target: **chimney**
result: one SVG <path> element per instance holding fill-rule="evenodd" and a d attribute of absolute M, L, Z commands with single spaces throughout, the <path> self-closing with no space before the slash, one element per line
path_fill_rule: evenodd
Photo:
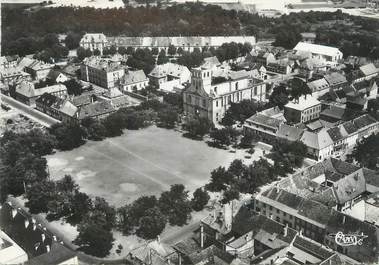
<path fill-rule="evenodd" d="M 54 234 L 53 239 L 53 241 L 57 241 L 57 238 Z"/>
<path fill-rule="evenodd" d="M 12 213 L 11 211 L 12 215 L 12 219 L 13 217 L 14 219 L 17 214 L 17 210 L 13 208 L 12 209 Z"/>
<path fill-rule="evenodd" d="M 46 251 L 47 253 L 50 252 L 50 246 L 48 244 L 46 247 Z"/>
<path fill-rule="evenodd" d="M 303 237 L 303 229 L 300 229 L 299 236 L 302 237 Z"/>
<path fill-rule="evenodd" d="M 343 217 L 342 224 L 345 224 L 346 218 L 345 214 Z"/>
<path fill-rule="evenodd" d="M 157 238 L 157 242 L 160 243 L 160 236 L 158 234 Z"/>
<path fill-rule="evenodd" d="M 27 219 L 26 220 L 25 218 L 24 225 L 26 229 L 29 225 L 29 220 Z"/>
<path fill-rule="evenodd" d="M 204 228 L 202 224 L 200 226 L 200 246 L 203 250 L 204 246 Z"/>
<path fill-rule="evenodd" d="M 283 230 L 283 234 L 285 238 L 288 234 L 288 224 L 286 224 Z"/>
<path fill-rule="evenodd" d="M 41 235 L 42 242 L 44 242 L 46 238 L 45 234 L 43 232 Z"/>

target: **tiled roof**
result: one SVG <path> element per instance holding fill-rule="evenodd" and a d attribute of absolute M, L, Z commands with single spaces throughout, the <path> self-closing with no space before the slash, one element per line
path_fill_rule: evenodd
<path fill-rule="evenodd" d="M 91 104 L 85 105 L 84 105 L 79 108 L 78 115 L 79 120 L 81 120 L 88 117 L 94 117 L 103 115 L 114 112 L 115 110 L 110 101 L 98 101 L 100 102 L 95 102 Z"/>
<path fill-rule="evenodd" d="M 328 82 L 323 78 L 321 79 L 310 82 L 307 83 L 307 85 L 313 92 L 318 91 L 325 90 L 323 89 L 328 89 L 330 88 Z"/>
<path fill-rule="evenodd" d="M 281 120 L 273 118 L 257 113 L 248 119 L 248 121 L 250 121 L 254 123 L 258 123 L 258 124 L 267 126 L 275 129 L 279 129 L 279 125 L 283 122 Z"/>
<path fill-rule="evenodd" d="M 333 251 L 329 250 L 328 250 L 324 247 L 320 246 L 320 244 L 315 242 L 313 242 L 301 236 L 296 236 L 295 241 L 294 239 L 293 246 L 294 246 L 323 260 L 330 258 L 334 253 Z"/>
<path fill-rule="evenodd" d="M 333 140 L 330 137 L 326 130 L 322 130 L 316 133 L 305 131 L 302 136 L 300 140 L 302 142 L 307 146 L 316 149 L 320 150 L 329 146 L 333 144 Z"/>
<path fill-rule="evenodd" d="M 365 180 L 362 169 L 359 170 L 343 178 L 342 178 L 335 183 L 334 182 L 333 188 L 335 195 L 337 199 L 340 204 L 343 204 L 348 201 L 352 200 L 366 191 L 366 185 Z"/>
<path fill-rule="evenodd" d="M 74 117 L 78 110 L 78 108 L 73 104 L 69 101 L 67 99 L 62 105 L 60 109 L 60 112 L 70 117 Z"/>
<path fill-rule="evenodd" d="M 198 241 L 191 237 L 189 238 L 187 238 L 173 245 L 173 248 L 179 252 L 187 256 L 195 252 L 197 252 L 201 250 L 201 249 L 200 245 Z"/>
<path fill-rule="evenodd" d="M 343 120 L 342 119 L 345 113 L 346 108 L 342 108 L 335 106 L 328 106 L 330 107 L 322 111 L 320 115 L 331 118 L 339 120 Z"/>
<path fill-rule="evenodd" d="M 330 137 L 333 141 L 334 142 L 336 142 L 343 139 L 344 138 L 341 133 L 339 127 L 334 127 L 327 130 L 327 131 Z"/>
<path fill-rule="evenodd" d="M 280 124 L 277 133 L 277 137 L 289 140 L 290 141 L 296 141 L 300 140 L 303 130 L 299 128 L 285 124 Z"/>
<path fill-rule="evenodd" d="M 371 63 L 364 65 L 360 67 L 359 68 L 362 73 L 366 76 L 367 76 L 379 73 L 379 69 L 375 67 L 375 65 Z"/>
<path fill-rule="evenodd" d="M 21 82 L 16 88 L 16 93 L 23 95 L 29 98 L 38 97 L 44 94 L 45 93 L 54 93 L 63 91 L 67 91 L 67 89 L 65 85 L 61 84 L 54 85 L 36 89 L 33 83 L 27 82 Z"/>
<path fill-rule="evenodd" d="M 299 214 L 319 223 L 322 224 L 326 225 L 328 221 L 330 212 L 331 211 L 328 207 L 321 203 L 311 200 L 304 200 L 300 207 L 298 212 Z"/>
<path fill-rule="evenodd" d="M 347 83 L 347 80 L 345 76 L 337 72 L 335 72 L 324 76 L 325 80 L 329 83 L 330 86 L 334 86 L 343 84 Z"/>
<path fill-rule="evenodd" d="M 36 101 L 36 103 L 39 103 L 52 108 L 59 109 L 62 105 L 64 101 L 65 100 L 54 95 L 46 93 L 43 94 L 43 95 L 39 97 Z"/>
<path fill-rule="evenodd" d="M 59 243 L 53 243 L 51 247 L 51 248 L 50 252 L 41 255 L 29 260 L 26 264 L 27 265 L 46 265 L 59 264 L 63 264 L 67 261 L 75 257 L 76 257 L 76 253 L 73 251 L 64 246 Z"/>
<path fill-rule="evenodd" d="M 123 68 L 119 63 L 109 60 L 95 56 L 90 56 L 92 57 L 88 57 L 83 60 L 83 64 L 90 67 L 100 70 L 106 71 L 107 72 L 111 72 L 120 70 Z"/>
<path fill-rule="evenodd" d="M 148 79 L 145 74 L 143 70 L 138 70 L 134 71 L 128 71 L 123 77 L 121 82 L 126 85 L 130 85 L 142 82 L 144 82 L 148 81 Z"/>
<path fill-rule="evenodd" d="M 354 125 L 359 129 L 360 129 L 373 124 L 378 122 L 375 119 L 367 114 L 365 115 L 363 115 L 353 120 Z"/>
<path fill-rule="evenodd" d="M 154 69 L 150 72 L 149 76 L 160 78 L 158 77 L 164 77 L 168 75 L 173 76 L 177 78 L 180 78 L 184 71 L 185 72 L 189 72 L 189 70 L 186 66 L 178 65 L 180 64 L 169 63 L 165 63 L 167 64 L 157 65 L 156 65 Z"/>
<path fill-rule="evenodd" d="M 346 131 L 346 132 L 350 134 L 354 133 L 358 131 L 358 129 L 354 124 L 352 121 L 348 121 L 342 124 L 342 125 Z"/>

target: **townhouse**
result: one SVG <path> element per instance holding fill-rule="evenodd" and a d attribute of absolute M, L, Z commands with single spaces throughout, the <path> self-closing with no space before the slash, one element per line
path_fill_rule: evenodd
<path fill-rule="evenodd" d="M 333 67 L 337 65 L 338 61 L 339 61 L 343 58 L 343 54 L 338 48 L 321 45 L 314 44 L 303 42 L 299 42 L 294 48 L 293 50 L 297 52 L 309 52 L 312 54 L 312 58 L 316 58 L 319 59 L 324 60 L 329 67 Z"/>
<path fill-rule="evenodd" d="M 177 64 L 171 63 L 167 63 L 162 65 L 157 65 L 148 76 L 152 85 L 165 92 L 171 92 L 180 91 L 183 84 L 190 82 L 191 78 L 191 73 L 187 67 Z M 209 62 L 210 66 L 213 62 Z"/>

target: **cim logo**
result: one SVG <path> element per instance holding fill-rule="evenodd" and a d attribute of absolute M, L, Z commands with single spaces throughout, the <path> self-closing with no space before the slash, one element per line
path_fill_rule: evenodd
<path fill-rule="evenodd" d="M 359 235 L 357 234 L 344 234 L 343 232 L 339 232 L 336 234 L 331 234 L 328 236 L 333 237 L 334 237 L 336 244 L 344 247 L 349 246 L 355 246 L 359 245 L 359 246 L 363 244 L 363 240 L 369 236 L 363 234 L 363 233 Z"/>

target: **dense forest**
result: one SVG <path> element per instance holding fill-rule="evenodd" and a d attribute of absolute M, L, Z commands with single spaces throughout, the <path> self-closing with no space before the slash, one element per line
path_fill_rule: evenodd
<path fill-rule="evenodd" d="M 166 8 L 150 7 L 130 7 L 115 9 L 76 8 L 72 7 L 44 8 L 32 12 L 19 9 L 2 8 L 3 41 L 3 49 L 7 54 L 16 53 L 32 53 L 44 50 L 48 47 L 49 43 L 46 39 L 47 34 L 55 33 L 70 34 L 70 37 L 77 41 L 84 32 L 102 32 L 107 35 L 144 36 L 168 36 L 181 35 L 185 36 L 226 35 L 255 35 L 258 39 L 275 39 L 274 45 L 292 48 L 299 41 L 301 32 L 317 32 L 317 43 L 339 47 L 347 55 L 367 56 L 375 59 L 379 58 L 379 20 L 348 15 L 340 11 L 332 12 L 307 12 L 293 13 L 276 18 L 268 18 L 242 11 L 226 10 L 214 5 L 204 5 L 200 3 L 187 3 L 170 6 Z"/>

